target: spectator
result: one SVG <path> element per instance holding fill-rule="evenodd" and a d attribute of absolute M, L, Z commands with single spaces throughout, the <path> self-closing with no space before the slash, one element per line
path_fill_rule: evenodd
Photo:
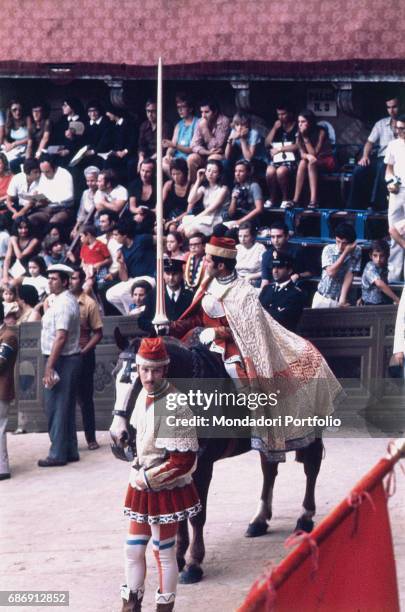
<path fill-rule="evenodd" d="M 238 237 L 239 243 L 236 247 L 237 251 L 236 262 L 236 269 L 238 276 L 249 282 L 256 287 L 260 286 L 261 272 L 261 264 L 263 255 L 266 251 L 265 246 L 257 242 L 255 231 L 251 223 L 245 222 L 238 227 Z"/>
<path fill-rule="evenodd" d="M 29 276 L 23 278 L 22 282 L 22 286 L 33 286 L 37 293 L 39 299 L 43 300 L 49 292 L 49 287 L 48 280 L 46 276 L 46 264 L 43 257 L 39 256 L 33 256 L 28 261 L 28 272 Z"/>
<path fill-rule="evenodd" d="M 28 117 L 24 116 L 23 106 L 19 100 L 12 100 L 8 107 L 6 117 L 4 143 L 3 141 L 2 149 L 6 156 L 13 173 L 17 173 L 21 164 L 25 158 L 29 136 L 29 129 L 30 123 Z"/>
<path fill-rule="evenodd" d="M 324 247 L 322 254 L 322 276 L 312 302 L 312 308 L 322 308 L 345 307 L 350 305 L 348 302 L 348 296 L 352 283 L 354 272 L 359 272 L 361 264 L 361 251 L 360 247 L 356 245 L 356 234 L 354 229 L 350 224 L 342 223 L 336 227 L 335 234 L 335 244 L 330 244 Z"/>
<path fill-rule="evenodd" d="M 32 227 L 29 221 L 22 216 L 17 223 L 17 236 L 12 236 L 10 240 L 6 256 L 5 257 L 3 271 L 3 283 L 14 281 L 21 278 L 25 274 L 29 258 L 38 251 L 40 244 L 38 239 L 33 236 Z"/>
<path fill-rule="evenodd" d="M 146 159 L 156 160 L 157 155 L 156 150 L 157 144 L 156 140 L 157 120 L 157 106 L 155 101 L 151 99 L 147 99 L 145 107 L 146 115 L 146 120 L 141 124 L 139 132 L 138 149 L 138 172 L 140 172 L 142 162 Z M 170 132 L 168 123 L 163 121 L 162 126 L 162 138 L 166 141 L 169 137 Z"/>
<path fill-rule="evenodd" d="M 188 244 L 189 250 L 188 254 L 186 255 L 186 259 L 184 273 L 184 278 L 185 286 L 192 291 L 195 292 L 199 286 L 205 275 L 206 262 L 205 261 L 205 248 L 206 238 L 204 234 L 200 232 L 196 232 L 189 236 Z"/>
<path fill-rule="evenodd" d="M 49 223 L 67 224 L 73 219 L 74 209 L 74 205 L 73 182 L 72 177 L 68 170 L 57 165 L 54 158 L 45 154 L 40 157 L 40 163 L 41 175 L 38 186 L 39 195 L 43 195 L 42 199 L 36 203 L 33 209 L 29 214 L 30 221 L 36 229 L 44 228 Z"/>
<path fill-rule="evenodd" d="M 213 159 L 222 160 L 224 157 L 225 148 L 230 128 L 230 124 L 229 120 L 225 115 L 221 114 L 218 103 L 211 99 L 206 99 L 200 104 L 201 118 L 197 124 L 191 144 L 192 152 L 188 157 L 187 161 L 189 169 L 189 178 L 192 183 L 196 180 L 197 170 L 206 164 L 207 160 Z"/>
<path fill-rule="evenodd" d="M 10 403 L 14 398 L 15 394 L 14 387 L 14 369 L 18 348 L 18 342 L 15 333 L 4 325 L 4 315 L 2 306 L 0 303 L 0 401 L 0 480 L 10 479 L 10 469 L 7 448 L 7 439 L 6 435 L 9 409 Z"/>
<path fill-rule="evenodd" d="M 80 252 L 81 266 L 85 273 L 86 281 L 89 281 L 92 287 L 95 283 L 97 287 L 104 282 L 104 279 L 108 273 L 108 266 L 112 263 L 112 259 L 109 250 L 105 244 L 96 238 L 97 234 L 96 226 L 91 225 L 87 225 L 83 227 L 81 235 L 82 246 Z"/>
<path fill-rule="evenodd" d="M 196 232 L 200 232 L 207 236 L 212 235 L 214 226 L 222 222 L 222 210 L 226 205 L 229 198 L 229 192 L 227 187 L 221 183 L 222 167 L 221 162 L 214 159 L 209 159 L 206 169 L 200 169 L 197 173 L 197 179 L 190 191 L 188 202 L 187 214 L 183 218 L 179 231 L 184 232 L 187 237 Z M 194 207 L 202 198 L 203 211 L 198 214 L 192 214 Z"/>
<path fill-rule="evenodd" d="M 154 211 L 156 204 L 156 166 L 154 160 L 146 158 L 140 163 L 139 176 L 129 184 L 129 210 L 134 215 L 139 207 L 144 207 Z"/>
<path fill-rule="evenodd" d="M 91 100 L 87 105 L 87 118 L 85 121 L 85 129 L 83 137 L 83 142 L 88 148 L 85 154 L 84 161 L 87 166 L 94 165 L 101 167 L 103 157 L 99 157 L 98 153 L 107 153 L 109 149 L 109 145 L 108 141 L 111 128 L 111 121 L 105 116 L 103 106 L 96 100 Z"/>
<path fill-rule="evenodd" d="M 293 270 L 293 259 L 287 255 L 280 254 L 273 262 L 272 272 L 274 283 L 265 286 L 261 291 L 259 298 L 260 302 L 267 312 L 279 323 L 289 330 L 295 333 L 302 315 L 305 304 L 305 296 L 301 289 L 292 281 L 291 277 Z"/>
<path fill-rule="evenodd" d="M 231 227 L 240 227 L 241 224 L 249 222 L 255 227 L 259 226 L 260 216 L 263 211 L 263 198 L 262 191 L 259 185 L 251 180 L 252 170 L 251 164 L 245 160 L 238 160 L 235 166 L 235 183 L 232 191 L 230 204 L 224 218 L 233 223 L 225 223 Z"/>
<path fill-rule="evenodd" d="M 10 283 L 6 283 L 3 285 L 2 300 L 3 311 L 3 316 L 8 316 L 9 312 L 18 309 L 17 296 L 17 290 L 15 286 Z"/>
<path fill-rule="evenodd" d="M 7 253 L 8 246 L 10 241 L 10 235 L 7 229 L 8 224 L 4 216 L 0 216 L 0 274 L 2 279 L 4 259 Z"/>
<path fill-rule="evenodd" d="M 66 137 L 65 135 L 68 130 L 71 123 L 75 122 L 79 122 L 83 123 L 84 121 L 83 107 L 81 101 L 74 97 L 68 97 L 64 99 L 61 109 L 62 111 L 62 116 L 55 125 L 52 136 L 52 145 L 62 147 Z"/>
<path fill-rule="evenodd" d="M 98 307 L 97 302 L 94 300 L 83 291 L 83 284 L 85 280 L 85 275 L 83 270 L 80 269 L 73 272 L 70 279 L 70 289 L 79 304 L 80 316 L 80 336 L 79 341 L 81 361 L 80 369 L 78 377 L 78 384 L 77 401 L 81 409 L 84 433 L 89 450 L 95 450 L 99 448 L 96 438 L 95 409 L 93 396 L 94 394 L 94 376 L 96 363 L 95 354 L 96 345 L 102 340 L 103 334 L 103 326 Z"/>
<path fill-rule="evenodd" d="M 271 246 L 264 254 L 262 260 L 262 281 L 261 286 L 262 288 L 273 281 L 272 268 L 273 259 L 277 258 L 280 254 L 291 257 L 293 262 L 293 273 L 291 277 L 293 282 L 297 283 L 313 275 L 310 264 L 307 260 L 305 249 L 298 245 L 289 243 L 289 230 L 285 223 L 279 222 L 274 222 L 270 228 L 270 234 Z"/>
<path fill-rule="evenodd" d="M 388 116 L 376 122 L 370 134 L 364 147 L 362 156 L 354 170 L 352 179 L 350 192 L 348 200 L 347 207 L 351 209 L 365 209 L 371 205 L 375 209 L 386 210 L 387 195 L 387 191 L 384 180 L 385 166 L 386 161 L 384 160 L 387 150 L 388 144 L 395 138 L 396 124 L 397 118 L 399 114 L 399 97 L 390 95 L 386 100 L 386 107 Z M 374 146 L 377 146 L 377 156 L 373 158 L 372 153 Z"/>
<path fill-rule="evenodd" d="M 387 186 L 390 193 L 388 211 L 388 219 L 389 231 L 392 239 L 391 244 L 391 249 L 388 266 L 390 282 L 396 281 L 400 281 L 403 277 L 405 265 L 405 240 L 401 231 L 398 230 L 405 218 L 405 115 L 401 115 L 397 117 L 396 127 L 398 134 L 398 138 L 388 143 L 384 161 L 387 165 L 386 170 L 386 176 Z"/>
<path fill-rule="evenodd" d="M 98 176 L 97 183 L 98 188 L 94 196 L 94 202 L 98 218 L 100 214 L 100 211 L 111 210 L 119 214 L 123 212 L 125 206 L 128 200 L 128 193 L 127 189 L 118 183 L 117 175 L 114 170 L 109 169 L 101 171 Z"/>
<path fill-rule="evenodd" d="M 163 159 L 163 170 L 168 176 L 172 176 L 171 169 L 171 161 L 181 159 L 187 160 L 188 155 L 192 153 L 191 143 L 198 120 L 194 113 L 194 106 L 190 98 L 185 94 L 178 94 L 176 97 L 176 104 L 178 113 L 181 119 L 175 126 L 174 132 L 171 140 L 167 139 L 163 139 L 163 147 L 167 149 L 165 157 Z"/>
<path fill-rule="evenodd" d="M 106 300 L 106 293 L 108 289 L 119 281 L 118 276 L 119 268 L 119 264 L 117 260 L 121 245 L 113 236 L 113 232 L 119 220 L 118 214 L 112 211 L 105 211 L 100 213 L 99 222 L 101 232 L 103 232 L 98 238 L 98 240 L 106 245 L 111 256 L 112 262 L 109 268 L 107 276 L 105 276 L 103 286 L 99 288 L 99 297 L 102 303 L 105 316 L 106 315 L 115 315 L 120 313 Z"/>
<path fill-rule="evenodd" d="M 5 131 L 5 121 L 3 112 L 0 109 L 0 148 L 2 144 L 3 146 Z"/>
<path fill-rule="evenodd" d="M 149 233 L 151 228 L 147 227 L 142 223 L 138 224 L 120 220 L 113 233 L 114 237 L 122 246 L 117 258 L 119 266 L 119 276 L 120 282 L 109 289 L 106 294 L 106 299 L 122 314 L 128 314 L 131 301 L 131 289 L 134 281 L 142 279 L 148 281 L 153 287 L 155 284 L 154 276 L 156 269 L 156 258 L 153 235 Z"/>
<path fill-rule="evenodd" d="M 78 234 L 82 225 L 90 222 L 92 215 L 95 211 L 95 204 L 94 200 L 98 187 L 98 181 L 99 169 L 94 166 L 89 166 L 84 171 L 84 176 L 86 181 L 87 189 L 83 191 L 77 216 L 76 223 L 71 233 L 71 238 L 74 239 Z"/>
<path fill-rule="evenodd" d="M 372 242 L 370 253 L 370 260 L 366 265 L 362 277 L 362 291 L 361 302 L 365 305 L 380 305 L 392 303 L 399 304 L 399 299 L 388 285 L 388 261 L 390 249 L 388 243 L 384 240 L 376 240 Z"/>
<path fill-rule="evenodd" d="M 145 312 L 146 306 L 146 301 L 148 296 L 152 290 L 151 286 L 148 282 L 143 280 L 136 281 L 132 286 L 131 291 L 132 302 L 129 306 L 129 310 L 128 314 L 137 318 Z"/>
<path fill-rule="evenodd" d="M 298 129 L 297 144 L 299 148 L 301 158 L 298 166 L 295 190 L 293 201 L 288 204 L 289 209 L 299 202 L 303 189 L 306 177 L 308 176 L 310 192 L 310 201 L 307 208 L 315 209 L 319 207 L 318 196 L 318 178 L 319 172 L 328 171 L 333 171 L 335 167 L 335 161 L 333 155 L 332 149 L 327 132 L 324 128 L 317 125 L 317 121 L 313 112 L 309 110 L 303 110 L 298 117 Z"/>
<path fill-rule="evenodd" d="M 266 153 L 263 140 L 258 131 L 251 127 L 251 120 L 250 116 L 243 112 L 238 111 L 233 117 L 231 126 L 232 130 L 228 138 L 225 150 L 225 170 L 232 180 L 232 165 L 238 160 L 244 160 L 251 163 L 252 168 L 261 171 L 261 165 L 265 167 Z"/>
<path fill-rule="evenodd" d="M 0 153 L 0 215 L 7 214 L 8 210 L 6 206 L 7 198 L 7 192 L 10 183 L 12 179 L 12 175 L 9 170 L 9 164 L 6 156 L 4 153 Z"/>
<path fill-rule="evenodd" d="M 59 264 L 48 268 L 48 276 L 50 291 L 55 297 L 52 303 L 45 312 L 42 320 L 41 343 L 41 351 L 46 360 L 43 380 L 45 409 L 48 421 L 48 428 L 51 444 L 47 457 L 38 461 L 38 467 L 53 467 L 66 465 L 66 463 L 79 461 L 75 416 L 77 384 L 81 358 L 79 342 L 80 332 L 80 315 L 79 306 L 74 296 L 68 291 L 69 285 L 69 278 L 74 271 L 67 266 Z"/>
<path fill-rule="evenodd" d="M 41 321 L 41 316 L 37 308 L 39 302 L 38 293 L 35 286 L 24 284 L 19 286 L 17 291 L 18 317 L 16 324 L 19 325 L 23 323 Z M 17 429 L 14 433 L 24 433 L 19 431 L 20 424 L 19 422 Z"/>
<path fill-rule="evenodd" d="M 25 197 L 27 194 L 31 195 L 38 192 L 38 188 L 40 176 L 40 168 L 38 160 L 34 159 L 26 159 L 23 165 L 23 171 L 13 176 L 7 190 L 7 199 L 6 204 L 13 221 L 19 218 L 27 215 L 34 205 L 34 201 Z"/>
<path fill-rule="evenodd" d="M 26 155 L 27 159 L 32 158 L 38 159 L 47 148 L 51 135 L 51 123 L 49 117 L 49 108 L 42 102 L 33 102 L 31 106 L 31 111 L 29 131 L 29 137 Z"/>
<path fill-rule="evenodd" d="M 178 226 L 186 213 L 191 185 L 188 180 L 188 170 L 186 160 L 182 158 L 176 158 L 171 160 L 170 165 L 170 173 L 171 179 L 164 184 L 163 189 L 163 197 L 164 217 L 166 221 L 166 228 Z"/>
<path fill-rule="evenodd" d="M 270 155 L 271 161 L 267 168 L 266 175 L 266 179 L 269 191 L 269 200 L 266 201 L 265 208 L 272 208 L 278 200 L 278 191 L 280 191 L 282 200 L 280 207 L 284 209 L 292 206 L 289 195 L 291 184 L 291 180 L 297 170 L 297 159 L 298 147 L 297 143 L 298 127 L 296 119 L 289 104 L 287 103 L 280 103 L 276 108 L 277 118 L 265 140 L 266 147 L 270 147 Z"/>
<path fill-rule="evenodd" d="M 117 175 L 121 181 L 126 181 L 131 174 L 130 169 L 135 165 L 136 145 L 136 127 L 129 118 L 124 110 L 108 105 L 106 109 L 106 114 L 111 123 L 110 129 L 106 134 L 105 139 L 101 141 L 99 148 L 101 152 L 108 152 L 104 167 L 107 169 L 112 169 L 116 171 Z"/>
<path fill-rule="evenodd" d="M 63 241 L 59 238 L 54 238 L 49 236 L 44 239 L 44 251 L 45 249 L 44 259 L 47 267 L 64 262 L 66 258 L 67 252 L 67 248 Z"/>
<path fill-rule="evenodd" d="M 168 233 L 166 239 L 166 253 L 170 259 L 174 259 L 182 261 L 185 261 L 186 256 L 182 249 L 183 242 L 183 238 L 180 232 L 173 230 Z"/>

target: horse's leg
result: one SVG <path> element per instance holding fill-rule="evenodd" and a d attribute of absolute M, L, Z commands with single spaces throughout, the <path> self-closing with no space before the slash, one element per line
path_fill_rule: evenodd
<path fill-rule="evenodd" d="M 190 523 L 192 527 L 192 539 L 190 549 L 190 559 L 180 576 L 180 582 L 184 584 L 189 584 L 198 582 L 202 579 L 203 571 L 201 567 L 205 554 L 204 536 L 203 532 L 206 519 L 206 513 L 208 492 L 213 472 L 213 461 L 208 459 L 207 455 L 203 454 L 198 460 L 197 468 L 193 475 L 193 478 L 201 501 L 202 509 L 198 514 L 190 519 Z"/>
<path fill-rule="evenodd" d="M 189 521 L 185 520 L 180 522 L 178 526 L 178 530 L 176 546 L 176 556 L 177 560 L 178 568 L 180 572 L 184 569 L 186 563 L 185 558 L 186 553 L 189 546 L 189 537 L 188 522 Z"/>
<path fill-rule="evenodd" d="M 278 462 L 269 462 L 264 454 L 260 452 L 261 465 L 263 477 L 263 482 L 261 496 L 257 509 L 248 526 L 245 536 L 248 537 L 256 537 L 266 534 L 268 527 L 268 521 L 270 521 L 272 514 L 272 503 L 274 483 L 278 472 Z"/>
<path fill-rule="evenodd" d="M 296 460 L 303 463 L 306 477 L 306 485 L 305 494 L 303 502 L 303 511 L 296 524 L 295 531 L 300 531 L 311 532 L 314 526 L 313 518 L 316 512 L 315 495 L 315 487 L 322 460 L 323 452 L 323 443 L 321 438 L 316 438 L 309 446 L 297 452 Z"/>

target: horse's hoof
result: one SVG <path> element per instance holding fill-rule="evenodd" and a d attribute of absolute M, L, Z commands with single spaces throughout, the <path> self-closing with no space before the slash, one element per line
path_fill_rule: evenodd
<path fill-rule="evenodd" d="M 178 558 L 176 559 L 177 561 L 178 571 L 181 572 L 184 568 L 186 564 L 185 558 Z"/>
<path fill-rule="evenodd" d="M 182 584 L 192 584 L 197 583 L 201 581 L 203 576 L 203 571 L 200 566 L 194 565 L 190 565 L 180 573 L 179 582 Z"/>
<path fill-rule="evenodd" d="M 294 532 L 305 531 L 303 532 L 309 533 L 313 530 L 314 526 L 314 523 L 312 519 L 307 519 L 304 517 L 300 517 L 297 521 L 296 528 L 295 526 Z"/>
<path fill-rule="evenodd" d="M 255 522 L 249 524 L 246 532 L 245 533 L 245 537 L 251 537 L 249 538 L 258 537 L 266 534 L 268 528 L 268 524 L 265 522 Z"/>

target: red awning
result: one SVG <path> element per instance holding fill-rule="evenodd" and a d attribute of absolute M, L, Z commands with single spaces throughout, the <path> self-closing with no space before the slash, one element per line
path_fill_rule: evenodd
<path fill-rule="evenodd" d="M 405 74 L 405 41 L 402 26 L 405 21 L 405 3 L 399 0 L 317 0 L 8 0 L 1 0 L 2 39 L 0 46 L 0 75 L 55 76 L 58 72 L 50 72 L 50 68 L 70 70 L 71 75 L 100 77 L 108 75 L 125 78 L 142 78 L 154 76 L 158 56 L 162 55 L 166 77 L 220 76 L 311 77 L 378 75 L 385 76 Z"/>

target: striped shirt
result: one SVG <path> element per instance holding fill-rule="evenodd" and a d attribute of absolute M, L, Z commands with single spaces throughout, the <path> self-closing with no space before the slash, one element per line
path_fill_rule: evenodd
<path fill-rule="evenodd" d="M 75 297 L 69 291 L 65 290 L 54 298 L 52 304 L 45 313 L 42 319 L 41 344 L 41 351 L 43 355 L 49 356 L 51 352 L 56 336 L 57 330 L 63 330 L 68 332 L 66 342 L 60 354 L 64 356 L 80 353 L 79 343 L 80 329 L 80 316 L 79 305 Z"/>

